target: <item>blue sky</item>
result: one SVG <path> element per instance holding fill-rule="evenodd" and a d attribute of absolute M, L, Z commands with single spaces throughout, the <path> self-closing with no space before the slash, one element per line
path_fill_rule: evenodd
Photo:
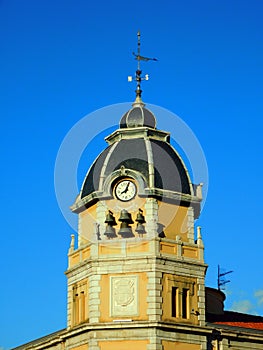
<path fill-rule="evenodd" d="M 142 55 L 158 57 L 158 62 L 149 62 L 143 66 L 144 73 L 149 73 L 151 79 L 143 85 L 143 101 L 168 109 L 182 118 L 193 131 L 201 144 L 207 161 L 209 173 L 209 190 L 206 203 L 198 223 L 202 226 L 206 261 L 208 265 L 207 286 L 216 287 L 217 264 L 234 271 L 227 289 L 226 308 L 263 314 L 262 244 L 262 127 L 263 27 L 262 22 L 263 4 L 262 0 L 139 1 L 29 0 L 0 0 L 1 70 L 0 92 L 1 144 L 1 244 L 0 347 L 7 349 L 65 327 L 66 323 L 66 279 L 64 275 L 67 265 L 67 255 L 72 229 L 62 215 L 56 200 L 54 185 L 54 167 L 60 145 L 67 132 L 84 116 L 102 107 L 132 101 L 134 97 L 134 86 L 127 82 L 127 76 L 134 72 L 136 66 L 131 53 L 136 50 L 136 32 L 141 29 Z M 103 145 L 103 141 L 90 152 L 95 157 Z M 121 115 L 116 115 L 117 124 Z"/>

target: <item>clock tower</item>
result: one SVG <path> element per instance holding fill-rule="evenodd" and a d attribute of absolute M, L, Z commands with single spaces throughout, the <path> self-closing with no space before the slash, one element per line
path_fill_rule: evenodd
<path fill-rule="evenodd" d="M 157 119 L 162 117 L 162 112 L 155 116 L 153 112 L 146 107 L 141 98 L 141 81 L 149 76 L 141 77 L 140 61 L 148 61 L 152 59 L 140 55 L 140 36 L 138 32 L 138 50 L 135 56 L 138 63 L 135 77 L 129 79 L 137 81 L 136 98 L 130 109 L 120 117 L 119 127 L 105 138 L 107 145 L 88 170 L 79 193 L 70 210 L 78 216 L 78 231 L 76 236 L 72 235 L 68 253 L 67 284 L 67 328 L 20 346 L 13 350 L 128 350 L 132 348 L 139 350 L 204 350 L 235 349 L 262 349 L 263 339 L 263 322 L 262 317 L 224 310 L 225 295 L 219 290 L 205 287 L 205 277 L 207 266 L 204 261 L 204 249 L 200 227 L 195 227 L 195 222 L 199 217 L 202 198 L 202 184 L 193 184 L 185 164 L 176 149 L 171 145 L 169 132 L 157 129 Z"/>
<path fill-rule="evenodd" d="M 136 72 L 137 89 L 135 101 L 130 108 L 120 119 L 119 128 L 105 138 L 108 145 L 96 159 L 88 171 L 79 194 L 71 209 L 79 218 L 77 244 L 73 235 L 68 256 L 68 330 L 83 329 L 89 349 L 114 350 L 128 349 L 131 345 L 138 349 L 157 349 L 170 350 L 177 344 L 178 349 L 199 349 L 202 337 L 200 331 L 205 322 L 205 292 L 204 279 L 207 266 L 204 262 L 203 252 L 204 248 L 199 227 L 195 233 L 194 224 L 200 213 L 201 193 L 201 185 L 193 185 L 186 167 L 179 154 L 171 145 L 169 132 L 156 129 L 156 116 L 146 107 L 141 98 L 141 72 L 139 68 Z M 141 60 L 143 56 L 137 55 L 137 61 Z"/>

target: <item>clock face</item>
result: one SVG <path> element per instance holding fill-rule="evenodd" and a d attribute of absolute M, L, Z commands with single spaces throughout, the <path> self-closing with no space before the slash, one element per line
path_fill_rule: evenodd
<path fill-rule="evenodd" d="M 130 179 L 126 179 L 121 181 L 116 185 L 115 190 L 115 194 L 118 199 L 122 201 L 128 201 L 134 198 L 136 194 L 136 186 L 133 181 L 129 180 Z"/>

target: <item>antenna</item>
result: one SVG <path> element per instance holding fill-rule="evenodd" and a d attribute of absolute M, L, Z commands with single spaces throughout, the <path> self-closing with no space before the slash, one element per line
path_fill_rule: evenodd
<path fill-rule="evenodd" d="M 137 53 L 131 53 L 135 56 L 135 60 L 137 60 L 137 68 L 135 76 L 128 76 L 128 82 L 136 81 L 137 82 L 136 91 L 135 89 L 136 95 L 136 100 L 139 102 L 141 102 L 141 92 L 142 94 L 141 85 L 141 81 L 145 80 L 149 80 L 149 75 L 147 74 L 143 77 L 141 77 L 141 73 L 142 73 L 140 66 L 140 61 L 147 61 L 151 60 L 156 61 L 158 60 L 156 58 L 152 58 L 141 56 L 140 51 L 140 45 L 141 47 L 140 39 L 141 35 L 139 30 L 137 33 Z"/>
<path fill-rule="evenodd" d="M 233 273 L 233 271 L 221 272 L 220 265 L 218 265 L 218 279 L 217 277 L 218 290 L 223 290 L 225 289 L 225 285 L 230 282 L 230 280 L 226 280 L 225 277 L 228 274 Z"/>

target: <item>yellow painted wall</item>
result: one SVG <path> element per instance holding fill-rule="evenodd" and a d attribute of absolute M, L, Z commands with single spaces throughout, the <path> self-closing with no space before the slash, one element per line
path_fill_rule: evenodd
<path fill-rule="evenodd" d="M 150 342 L 147 340 L 130 340 L 116 341 L 112 341 L 108 340 L 110 341 L 101 341 L 99 342 L 99 346 L 101 350 L 129 350 L 133 349 L 140 350 L 146 350 L 147 348 L 147 344 Z"/>
<path fill-rule="evenodd" d="M 194 247 L 187 247 L 183 246 L 182 249 L 182 256 L 189 258 L 197 259 L 198 257 L 198 249 Z"/>
<path fill-rule="evenodd" d="M 179 254 L 178 253 L 179 246 L 178 243 L 172 243 L 164 241 L 160 242 L 160 249 L 161 253 L 166 254 L 175 255 Z M 184 257 L 194 259 L 198 259 L 198 249 L 197 247 L 187 246 L 189 247 L 185 246 L 182 245 L 181 255 Z"/>
<path fill-rule="evenodd" d="M 136 243 L 136 244 L 131 243 L 126 245 L 127 249 L 127 255 L 135 253 L 143 253 L 148 252 L 150 248 L 149 247 L 149 242 L 140 242 L 140 244 Z"/>
<path fill-rule="evenodd" d="M 135 219 L 135 217 L 139 208 L 143 210 L 146 200 L 147 199 L 136 196 L 133 200 L 125 202 L 123 202 L 114 198 L 106 201 L 106 204 L 109 209 L 116 215 L 116 220 L 117 222 L 119 218 L 119 214 L 122 209 L 126 209 L 128 212 L 132 213 L 132 218 Z"/>
<path fill-rule="evenodd" d="M 98 252 L 99 256 L 104 256 L 106 255 L 111 256 L 123 254 L 128 255 L 126 256 L 132 255 L 135 253 L 145 253 L 149 251 L 150 249 L 149 242 L 145 241 L 134 242 L 130 242 L 127 240 L 123 242 L 118 241 L 117 243 L 113 240 L 107 243 L 103 242 L 104 243 L 99 244 L 98 248 L 99 246 Z"/>
<path fill-rule="evenodd" d="M 177 249 L 178 245 L 173 243 L 167 242 L 161 242 L 160 245 L 160 249 L 161 253 L 171 254 L 176 255 L 177 253 Z"/>
<path fill-rule="evenodd" d="M 92 239 L 94 230 L 94 225 L 96 221 L 96 214 L 97 204 L 90 207 L 84 211 L 79 214 L 79 235 L 83 236 L 82 237 L 82 239 L 84 239 L 88 241 Z"/>
<path fill-rule="evenodd" d="M 99 244 L 98 251 L 99 256 L 111 255 L 120 255 L 122 252 L 122 247 L 120 243 L 118 243 L 118 244 L 113 241 L 114 244 L 113 245 L 110 241 L 109 244 L 102 243 L 104 244 Z"/>
<path fill-rule="evenodd" d="M 148 320 L 147 311 L 147 274 L 143 272 L 142 273 L 122 274 L 102 275 L 100 283 L 101 288 L 100 299 L 100 322 L 110 322 L 114 319 L 123 319 L 127 318 L 128 319 L 132 318 L 134 320 Z M 139 279 L 138 284 L 138 294 L 139 312 L 139 316 L 128 316 L 130 315 L 115 317 L 111 317 L 110 314 L 110 276 L 130 276 L 138 275 Z"/>
<path fill-rule="evenodd" d="M 176 235 L 179 235 L 183 241 L 188 241 L 187 236 L 188 229 L 187 224 L 187 220 L 188 208 L 169 203 L 158 201 L 159 208 L 158 213 L 159 218 L 159 222 L 165 226 L 164 231 L 167 239 L 175 239 Z"/>
<path fill-rule="evenodd" d="M 88 344 L 82 344 L 82 345 L 75 347 L 71 348 L 71 350 L 88 350 Z"/>
<path fill-rule="evenodd" d="M 180 342 L 162 341 L 163 349 L 164 350 L 199 350 L 201 349 L 201 345 L 197 344 L 184 343 Z"/>
<path fill-rule="evenodd" d="M 89 246 L 82 249 L 80 249 L 73 253 L 74 254 L 69 254 L 69 268 L 73 267 L 73 266 L 78 264 L 84 261 L 85 260 L 90 258 L 90 246 Z"/>
<path fill-rule="evenodd" d="M 82 250 L 82 261 L 87 259 L 90 258 L 90 246 Z"/>
<path fill-rule="evenodd" d="M 71 267 L 79 263 L 80 261 L 80 256 L 79 252 L 77 252 L 73 254 L 69 257 L 69 267 Z"/>

